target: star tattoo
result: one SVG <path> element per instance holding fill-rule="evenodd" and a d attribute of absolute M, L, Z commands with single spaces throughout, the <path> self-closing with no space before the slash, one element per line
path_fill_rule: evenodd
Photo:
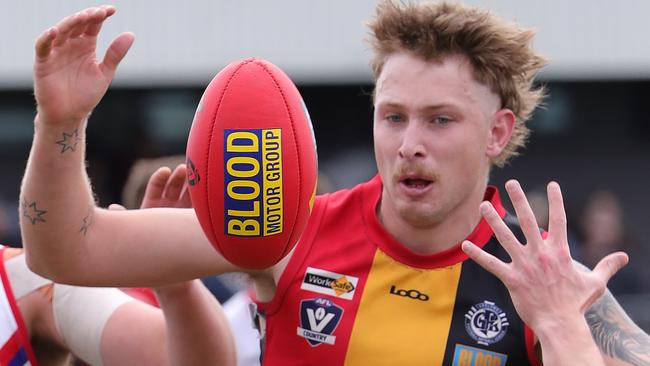
<path fill-rule="evenodd" d="M 94 210 L 92 209 L 95 207 L 91 207 L 88 212 L 87 216 L 82 219 L 82 225 L 79 231 L 81 233 L 85 236 L 86 235 L 88 230 L 92 224 Z"/>
<path fill-rule="evenodd" d="M 78 129 L 76 129 L 70 134 L 63 132 L 63 138 L 55 143 L 62 146 L 61 151 L 62 154 L 69 150 L 76 151 L 77 144 L 79 143 L 80 139 L 78 135 Z"/>
<path fill-rule="evenodd" d="M 23 201 L 22 206 L 23 212 L 23 216 L 31 221 L 32 225 L 34 225 L 38 222 L 46 222 L 43 216 L 48 210 L 39 210 L 36 206 L 36 202 L 28 203 L 27 201 Z"/>

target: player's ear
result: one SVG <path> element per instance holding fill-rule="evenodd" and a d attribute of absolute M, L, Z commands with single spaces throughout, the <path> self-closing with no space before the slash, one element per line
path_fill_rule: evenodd
<path fill-rule="evenodd" d="M 516 121 L 516 117 L 510 109 L 504 108 L 495 113 L 490 123 L 490 130 L 489 130 L 486 154 L 490 158 L 495 158 L 502 152 L 510 140 L 513 132 Z"/>

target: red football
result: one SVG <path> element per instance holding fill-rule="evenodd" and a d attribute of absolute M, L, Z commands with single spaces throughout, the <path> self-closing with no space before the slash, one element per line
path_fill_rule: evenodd
<path fill-rule="evenodd" d="M 266 268 L 278 262 L 293 248 L 304 229 L 309 218 L 317 181 L 317 162 L 315 141 L 309 116 L 298 90 L 286 74 L 273 64 L 261 59 L 249 58 L 231 63 L 215 76 L 206 89 L 198 106 L 190 132 L 187 147 L 188 186 L 192 202 L 201 226 L 212 244 L 230 262 L 243 268 L 256 269 Z"/>

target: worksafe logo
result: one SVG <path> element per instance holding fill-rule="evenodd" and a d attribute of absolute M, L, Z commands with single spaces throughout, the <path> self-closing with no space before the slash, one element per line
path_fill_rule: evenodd
<path fill-rule="evenodd" d="M 337 273 L 311 267 L 307 267 L 301 288 L 302 289 L 350 300 L 353 298 L 356 287 L 358 283 L 358 278 L 356 277 Z"/>
<path fill-rule="evenodd" d="M 300 304 L 300 327 L 297 328 L 297 335 L 305 338 L 312 347 L 318 346 L 324 343 L 330 345 L 334 345 L 337 337 L 332 335 L 339 323 L 344 312 L 342 308 L 329 299 L 318 298 L 302 300 Z"/>
<path fill-rule="evenodd" d="M 506 314 L 494 303 L 486 300 L 481 303 L 474 305 L 465 315 L 465 328 L 469 335 L 478 343 L 486 346 L 500 341 L 506 334 L 509 323 Z"/>

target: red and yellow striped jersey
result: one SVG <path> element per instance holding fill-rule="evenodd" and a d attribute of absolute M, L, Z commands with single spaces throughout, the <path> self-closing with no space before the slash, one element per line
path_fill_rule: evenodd
<path fill-rule="evenodd" d="M 516 313 L 506 288 L 498 279 L 467 258 L 458 245 L 446 251 L 430 255 L 419 255 L 409 250 L 390 235 L 379 222 L 375 212 L 381 193 L 381 180 L 376 178 L 355 188 L 317 197 L 309 224 L 279 281 L 274 298 L 269 303 L 258 303 L 258 310 L 267 318 L 263 360 L 265 365 L 427 365 L 482 366 L 527 365 L 533 363 L 533 337 Z M 490 227 L 483 219 L 468 238 L 485 250 L 502 259 L 509 258 L 492 234 Z M 506 213 L 501 204 L 497 190 L 491 186 L 485 194 L 504 218 Z M 513 231 L 519 230 L 514 222 L 506 218 Z"/>

